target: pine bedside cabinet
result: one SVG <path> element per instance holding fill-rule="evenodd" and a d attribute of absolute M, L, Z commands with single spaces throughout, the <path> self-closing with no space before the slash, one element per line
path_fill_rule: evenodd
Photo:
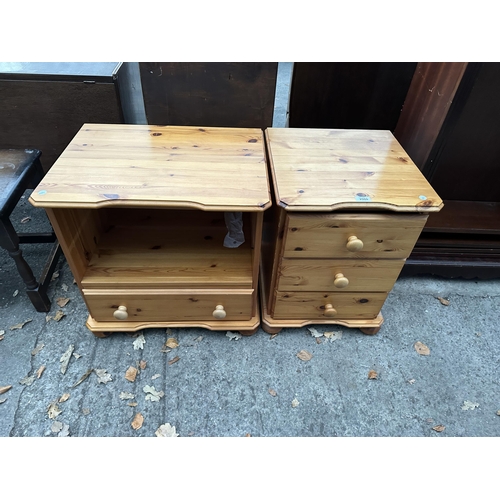
<path fill-rule="evenodd" d="M 365 130 L 271 128 L 266 131 L 269 165 L 274 189 L 273 208 L 265 214 L 261 287 L 262 327 L 269 333 L 277 333 L 284 327 L 301 327 L 308 324 L 336 324 L 359 328 L 366 334 L 377 334 L 383 321 L 380 311 L 423 227 L 430 212 L 439 211 L 444 204 L 389 130 Z"/>
<path fill-rule="evenodd" d="M 84 124 L 32 194 L 29 201 L 35 206 L 45 208 L 89 311 L 87 326 L 96 336 L 103 337 L 114 331 L 132 332 L 150 327 L 202 327 L 213 330 L 236 330 L 251 336 L 259 326 L 258 280 L 264 211 L 271 205 L 263 133 L 261 129 L 132 125 Z M 245 240 L 243 244 L 230 247 L 224 246 L 228 233 L 226 215 L 238 220 Z"/>

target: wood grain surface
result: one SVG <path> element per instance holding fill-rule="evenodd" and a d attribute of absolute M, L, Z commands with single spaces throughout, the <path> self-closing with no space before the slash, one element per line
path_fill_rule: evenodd
<path fill-rule="evenodd" d="M 202 210 L 255 211 L 265 210 L 270 204 L 269 187 L 264 152 L 264 139 L 261 129 L 243 129 L 196 127 L 178 127 L 134 125 L 85 124 L 77 134 L 30 197 L 30 202 L 35 206 L 48 208 L 96 208 L 104 206 L 169 207 L 197 208 Z"/>
<path fill-rule="evenodd" d="M 443 202 L 389 130 L 306 129 L 272 128 L 266 130 L 272 176 L 277 202 L 288 211 L 330 211 L 340 209 L 365 210 L 382 209 L 400 212 L 431 212 L 440 210 Z"/>

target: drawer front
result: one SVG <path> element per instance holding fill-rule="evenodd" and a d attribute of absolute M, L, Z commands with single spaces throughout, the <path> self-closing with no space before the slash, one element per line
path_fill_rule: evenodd
<path fill-rule="evenodd" d="M 427 220 L 427 214 L 412 214 L 408 215 L 394 214 L 323 214 L 289 214 L 285 237 L 284 258 L 353 258 L 376 259 L 404 259 L 409 256 Z"/>
<path fill-rule="evenodd" d="M 360 292 L 372 291 L 389 292 L 392 288 L 405 262 L 405 259 L 391 260 L 333 259 L 329 260 L 321 259 L 282 259 L 282 262 L 278 284 L 278 291 L 319 291 Z"/>
<path fill-rule="evenodd" d="M 89 290 L 84 289 L 83 294 L 91 316 L 98 321 L 121 321 L 125 322 L 152 321 L 213 320 L 248 320 L 252 318 L 253 300 L 253 290 L 217 291 L 212 290 L 206 291 L 199 290 L 192 292 L 184 290 L 169 290 L 168 292 L 159 290 L 139 290 L 133 291 L 105 290 Z"/>
<path fill-rule="evenodd" d="M 372 319 L 376 317 L 380 311 L 387 296 L 387 293 L 334 293 L 312 292 L 277 292 L 273 318 L 279 319 Z"/>

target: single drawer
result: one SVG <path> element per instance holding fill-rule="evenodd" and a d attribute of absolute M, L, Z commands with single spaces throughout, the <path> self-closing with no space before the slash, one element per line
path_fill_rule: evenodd
<path fill-rule="evenodd" d="M 91 316 L 98 321 L 130 321 L 135 322 L 144 320 L 149 322 L 158 321 L 205 320 L 246 320 L 251 319 L 253 307 L 253 290 L 235 290 L 231 291 L 201 290 L 192 291 L 184 290 L 171 290 L 167 291 L 157 290 L 94 290 L 84 289 L 83 294 Z"/>
<path fill-rule="evenodd" d="M 390 292 L 405 262 L 404 259 L 385 260 L 339 259 L 282 259 L 282 262 L 278 284 L 278 291 L 323 291 L 364 292 L 371 291 Z"/>
<path fill-rule="evenodd" d="M 289 214 L 285 237 L 284 258 L 329 258 L 404 259 L 409 256 L 427 220 L 427 214 L 366 214 L 346 213 L 338 214 L 323 213 L 319 214 Z"/>
<path fill-rule="evenodd" d="M 376 317 L 380 311 L 387 297 L 387 293 L 335 293 L 313 292 L 284 292 L 280 291 L 276 293 L 276 300 L 273 317 L 275 319 L 372 319 Z"/>

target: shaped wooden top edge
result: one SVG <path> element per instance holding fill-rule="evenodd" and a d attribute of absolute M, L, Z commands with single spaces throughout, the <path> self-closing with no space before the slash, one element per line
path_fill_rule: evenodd
<path fill-rule="evenodd" d="M 291 205 L 279 200 L 278 205 L 287 211 L 292 212 L 316 212 L 320 211 L 325 212 L 330 212 L 344 210 L 359 211 L 363 211 L 367 210 L 371 211 L 376 210 L 380 210 L 403 213 L 427 213 L 438 212 L 443 208 L 444 204 L 443 202 L 435 206 L 403 206 L 380 202 L 358 202 L 354 203 L 350 202 L 341 202 L 328 205 Z"/>

